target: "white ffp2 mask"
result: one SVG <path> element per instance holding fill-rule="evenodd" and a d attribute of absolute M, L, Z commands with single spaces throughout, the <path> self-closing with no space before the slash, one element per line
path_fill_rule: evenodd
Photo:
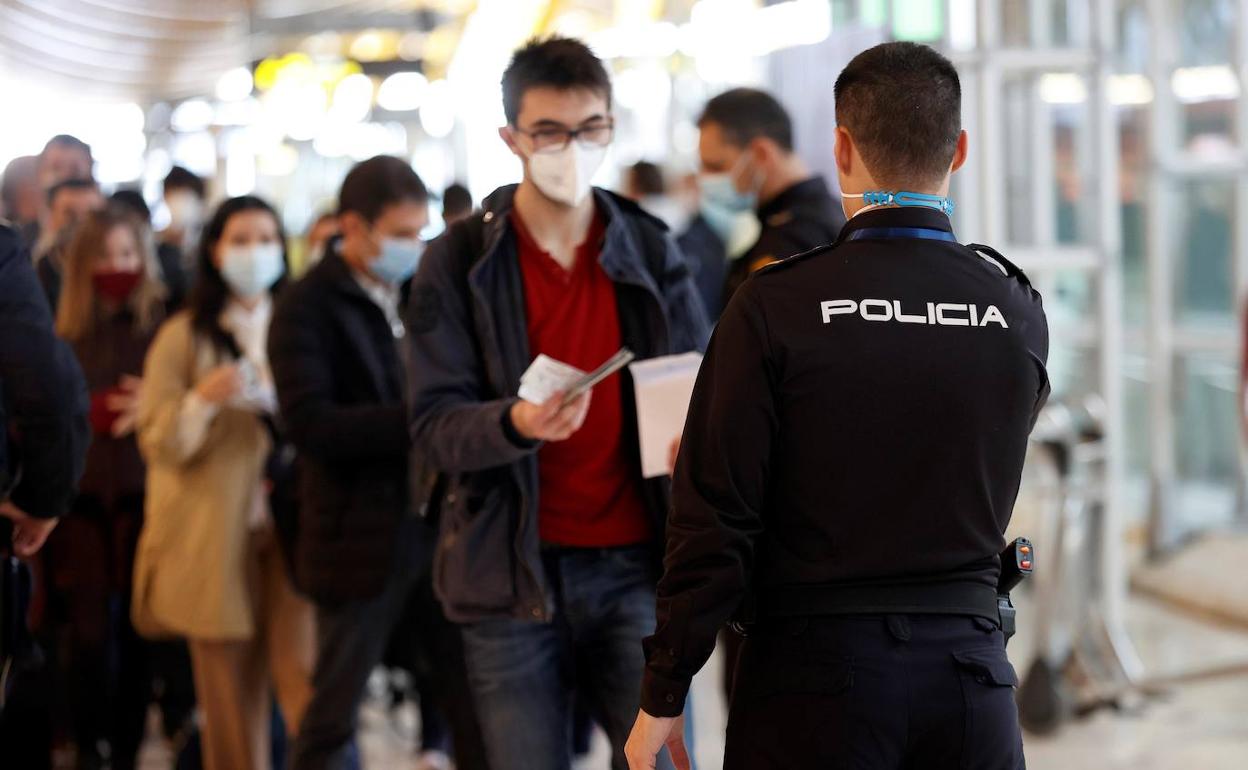
<path fill-rule="evenodd" d="M 552 200 L 571 206 L 577 206 L 585 200 L 591 189 L 591 180 L 603 163 L 608 149 L 604 146 L 584 146 L 579 142 L 573 141 L 560 151 L 551 153 L 535 153 L 529 156 L 529 177 L 542 193 Z"/>

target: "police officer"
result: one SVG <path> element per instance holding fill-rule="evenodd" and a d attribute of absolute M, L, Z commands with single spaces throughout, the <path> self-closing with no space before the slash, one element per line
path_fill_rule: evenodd
<path fill-rule="evenodd" d="M 1047 325 L 1039 297 L 1019 270 L 990 250 L 959 245 L 949 223 L 948 178 L 967 158 L 967 137 L 960 127 L 960 83 L 951 62 L 923 45 L 890 42 L 856 56 L 836 81 L 836 158 L 849 221 L 836 242 L 765 269 L 743 286 L 719 322 L 695 389 L 674 481 L 674 510 L 669 519 L 665 574 L 658 589 L 658 631 L 647 640 L 642 709 L 627 749 L 633 770 L 645 768 L 665 741 L 681 756 L 679 720 L 690 681 L 712 652 L 716 632 L 750 594 L 754 606 L 728 722 L 725 768 L 1023 768 L 1024 758 L 1012 689 L 1018 680 L 1006 657 L 995 595 L 1005 531 L 1018 488 L 1028 435 L 1047 394 Z"/>
<path fill-rule="evenodd" d="M 754 244 L 728 268 L 724 290 L 725 304 L 750 274 L 773 262 L 834 241 L 846 219 L 822 175 L 812 174 L 794 150 L 792 122 L 782 105 L 772 96 L 756 89 L 736 88 L 710 99 L 699 120 L 699 138 L 701 212 L 712 226 L 721 225 L 720 239 L 729 244 L 735 215 L 754 208 L 761 228 Z"/>

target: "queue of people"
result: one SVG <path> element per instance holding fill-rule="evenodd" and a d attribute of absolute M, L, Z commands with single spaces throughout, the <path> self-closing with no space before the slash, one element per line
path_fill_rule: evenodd
<path fill-rule="evenodd" d="M 32 682 L 0 718 L 0 737 L 26 725 L 29 767 L 49 767 L 53 749 L 70 753 L 78 767 L 134 768 L 150 706 L 158 705 L 181 768 L 359 768 L 358 715 L 372 671 L 402 646 L 420 695 L 422 767 L 509 770 L 571 768 L 577 711 L 607 733 L 615 770 L 626 768 L 625 743 L 641 702 L 642 640 L 653 632 L 670 497 L 668 480 L 642 478 L 632 383 L 618 372 L 566 404 L 560 395 L 538 405 L 517 397 L 521 376 L 539 354 L 590 371 L 624 346 L 641 358 L 705 350 L 712 322 L 749 274 L 770 263 L 835 239 L 843 220 L 840 204 L 794 152 L 791 123 L 781 104 L 761 90 L 735 89 L 711 100 L 699 122 L 701 167 L 681 206 L 661 205 L 667 187 L 657 166 L 637 165 L 626 197 L 590 185 L 615 135 L 610 78 L 602 62 L 580 41 L 551 37 L 517 50 L 503 78 L 503 140 L 523 166 L 522 182 L 493 191 L 477 209 L 466 188 L 454 185 L 441 196 L 445 233 L 425 246 L 431 194 L 407 161 L 382 155 L 355 165 L 342 183 L 336 210 L 315 220 L 302 278 L 295 280 L 282 220 L 269 201 L 245 195 L 208 208 L 205 181 L 176 167 L 162 186 L 171 225 L 155 235 L 144 197 L 128 190 L 106 198 L 93 178 L 90 148 L 72 137 L 55 137 L 38 158 L 13 161 L 4 177 L 4 207 L 28 245 L 59 334 L 73 349 L 89 386 L 92 445 L 70 512 L 41 555 L 44 607 L 35 621 L 50 658 Z"/>

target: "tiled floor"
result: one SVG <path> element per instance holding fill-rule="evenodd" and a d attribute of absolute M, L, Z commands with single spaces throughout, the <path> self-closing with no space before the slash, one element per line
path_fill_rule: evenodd
<path fill-rule="evenodd" d="M 1102 711 L 1066 725 L 1053 737 L 1027 737 L 1028 765 L 1033 770 L 1243 770 L 1248 767 L 1248 675 L 1173 687 L 1163 696 L 1146 700 L 1129 713 Z M 1149 675 L 1169 674 L 1198 667 L 1248 661 L 1248 633 L 1187 618 L 1149 599 L 1135 598 L 1129 603 L 1128 628 Z M 369 770 L 411 770 L 416 766 L 411 750 L 411 723 L 397 722 L 371 702 L 363 713 L 362 746 Z M 723 704 L 717 689 L 719 661 L 714 658 L 694 686 L 697 764 L 704 770 L 718 768 L 722 761 Z M 609 766 L 604 738 L 597 736 L 593 753 L 576 770 L 606 770 Z M 168 765 L 158 746 L 150 746 L 143 770 L 164 770 Z M 1010 648 L 1020 672 L 1024 669 L 1025 639 Z"/>

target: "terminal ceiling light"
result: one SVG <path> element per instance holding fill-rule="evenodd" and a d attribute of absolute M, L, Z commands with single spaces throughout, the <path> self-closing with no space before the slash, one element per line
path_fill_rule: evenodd
<path fill-rule="evenodd" d="M 330 114 L 337 120 L 349 122 L 360 122 L 366 118 L 372 106 L 374 86 L 370 76 L 360 73 L 345 76 L 334 88 Z"/>
<path fill-rule="evenodd" d="M 235 102 L 247 99 L 252 92 L 254 83 L 251 71 L 245 67 L 236 67 L 225 72 L 218 80 L 215 91 L 218 99 L 225 102 Z"/>
<path fill-rule="evenodd" d="M 420 109 L 420 119 L 422 127 L 429 136 L 435 138 L 443 138 L 449 135 L 454 128 L 455 120 L 455 112 L 449 83 L 445 80 L 437 80 L 429 85 L 425 102 Z"/>
<path fill-rule="evenodd" d="M 399 72 L 391 75 L 382 82 L 377 95 L 377 103 L 382 109 L 394 112 L 399 112 L 415 110 L 421 106 L 429 87 L 428 79 L 420 72 Z"/>
<path fill-rule="evenodd" d="M 171 118 L 171 126 L 175 131 L 184 132 L 202 131 L 210 126 L 214 117 L 214 110 L 208 102 L 202 99 L 193 99 L 182 102 L 174 109 Z"/>
<path fill-rule="evenodd" d="M 1195 103 L 1236 99 L 1240 93 L 1240 85 L 1234 72 L 1228 64 L 1207 66 L 1180 68 L 1175 70 L 1172 76 L 1171 83 L 1176 98 L 1182 103 Z"/>

